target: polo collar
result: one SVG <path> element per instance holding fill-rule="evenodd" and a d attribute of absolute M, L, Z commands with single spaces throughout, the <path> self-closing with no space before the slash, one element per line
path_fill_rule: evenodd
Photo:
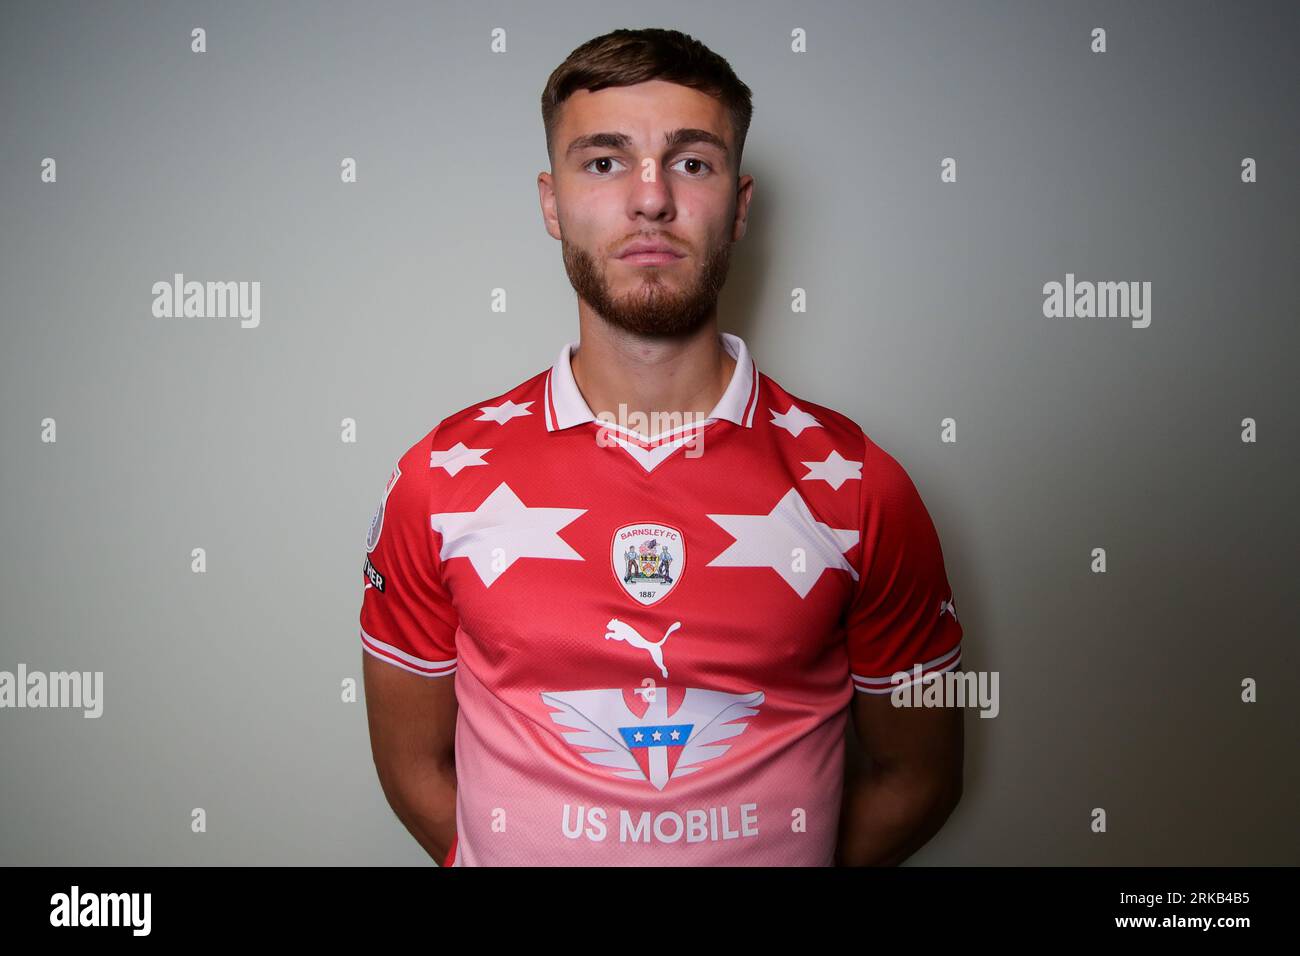
<path fill-rule="evenodd" d="M 555 431 L 598 420 L 587 404 L 576 384 L 571 367 L 572 352 L 581 342 L 570 342 L 563 347 L 553 367 L 548 371 L 545 384 L 545 423 L 548 431 Z M 706 420 L 724 419 L 745 427 L 751 427 L 756 405 L 758 378 L 757 368 L 743 339 L 731 333 L 719 332 L 723 348 L 737 361 L 732 377 L 725 391 Z"/>

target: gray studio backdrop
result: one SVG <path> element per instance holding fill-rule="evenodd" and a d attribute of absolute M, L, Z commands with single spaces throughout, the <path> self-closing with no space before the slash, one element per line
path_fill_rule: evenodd
<path fill-rule="evenodd" d="M 722 300 L 722 327 L 747 338 L 759 367 L 797 394 L 847 413 L 909 470 L 936 521 L 965 630 L 963 669 L 999 672 L 999 716 L 968 711 L 967 789 L 962 805 L 914 864 L 1298 863 L 1296 414 L 1298 142 L 1295 59 L 1299 18 L 1295 3 L 953 3 L 9 3 L 0 22 L 0 217 L 1 670 L 104 672 L 102 717 L 67 709 L 0 709 L 0 861 L 13 864 L 417 864 L 429 861 L 387 808 L 371 763 L 363 701 L 343 702 L 341 683 L 361 676 L 357 624 L 366 527 L 396 457 L 445 415 L 541 372 L 577 331 L 575 300 L 538 210 L 535 175 L 547 166 L 538 101 L 547 74 L 580 42 L 618 26 L 675 26 L 713 46 L 754 90 L 755 114 L 744 163 L 757 182 L 751 221 Z M 260 319 L 155 317 L 152 285 L 178 273 L 194 280 L 261 282 Z M 1083 280 L 1150 283 L 1150 320 L 1045 317 L 1043 285 Z M 206 29 L 207 52 L 190 52 L 192 28 Z M 491 311 L 492 289 L 508 290 L 508 312 Z M 358 182 L 339 181 L 344 158 L 357 160 Z M 1107 573 L 1091 571 L 1093 548 L 1106 548 Z M 794 288 L 807 290 L 808 312 L 791 312 Z M 1093 808 L 1107 810 L 1107 832 L 1092 832 Z M 1106 29 L 1106 53 L 1091 51 L 1095 27 Z M 41 181 L 45 158 L 57 161 L 57 182 Z M 1257 442 L 1242 442 L 1244 418 L 1256 420 Z M 941 441 L 943 419 L 956 420 L 956 442 Z M 1257 702 L 1242 702 L 1244 679 L 1257 681 Z"/>

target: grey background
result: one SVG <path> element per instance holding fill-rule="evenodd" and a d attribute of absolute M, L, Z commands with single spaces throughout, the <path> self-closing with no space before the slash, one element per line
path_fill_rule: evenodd
<path fill-rule="evenodd" d="M 755 115 L 744 158 L 757 192 L 722 303 L 722 327 L 746 337 L 760 368 L 796 394 L 846 412 L 907 467 L 937 523 L 966 633 L 963 669 L 1001 672 L 1001 716 L 968 715 L 967 795 L 914 864 L 1233 864 L 1298 862 L 1295 353 L 1300 147 L 1295 94 L 1299 15 L 1295 3 L 482 3 L 6 3 L 0 28 L 0 309 L 0 529 L 0 669 L 105 671 L 105 716 L 87 721 L 78 711 L 0 710 L 0 862 L 45 864 L 428 863 L 386 805 L 371 763 L 363 703 L 340 703 L 340 680 L 360 677 L 360 570 L 366 526 L 396 457 L 443 416 L 542 371 L 577 330 L 575 298 L 538 212 L 535 178 L 546 162 L 538 99 L 548 73 L 581 41 L 619 26 L 675 26 L 710 44 L 754 90 Z M 177 271 L 194 280 L 262 281 L 262 327 L 242 330 L 236 319 L 154 319 L 150 286 Z M 1153 321 L 1044 319 L 1041 286 L 1070 272 L 1080 279 L 1151 281 Z M 341 157 L 358 158 L 359 184 L 339 183 Z M 1089 53 L 1091 27 L 1107 27 L 1109 53 Z M 1089 573 L 1094 546 L 1108 548 L 1109 574 Z M 208 29 L 208 53 L 189 53 L 191 27 Z M 1259 183 L 1239 182 L 1241 157 L 1259 161 Z M 1259 680 L 1259 703 L 1239 702 L 1242 677 Z M 1108 809 L 1109 833 L 1089 832 L 1091 808 Z M 944 156 L 958 158 L 958 183 L 938 182 Z M 1258 444 L 1238 440 L 1244 416 L 1259 420 Z M 808 54 L 788 51 L 793 27 L 809 31 Z M 489 53 L 491 28 L 507 30 L 508 54 Z M 509 312 L 489 311 L 490 289 L 508 289 Z M 958 419 L 958 443 L 939 443 L 943 417 Z M 191 548 L 207 548 L 208 573 L 190 573 Z M 58 419 L 58 444 L 40 443 L 43 417 Z M 789 312 L 793 287 L 808 290 L 808 314 Z M 360 423 L 355 446 L 339 441 L 341 418 Z M 207 809 L 208 833 L 190 833 L 191 808 Z M 58 160 L 58 184 L 39 181 L 44 156 Z"/>

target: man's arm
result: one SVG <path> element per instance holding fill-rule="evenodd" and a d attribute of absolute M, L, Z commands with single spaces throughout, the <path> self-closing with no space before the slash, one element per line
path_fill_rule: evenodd
<path fill-rule="evenodd" d="M 962 795 L 963 707 L 893 707 L 894 674 L 912 674 L 904 689 L 913 693 L 915 680 L 944 679 L 944 674 L 960 666 L 963 634 L 936 529 L 913 481 L 898 461 L 863 434 L 860 499 L 859 583 L 845 618 L 846 639 L 853 693 L 851 713 L 861 750 L 846 755 L 854 759 L 865 753 L 871 763 L 862 773 L 846 773 L 837 862 L 847 865 L 897 865 L 926 843 L 943 824 Z"/>
<path fill-rule="evenodd" d="M 383 792 L 396 815 L 437 863 L 442 864 L 450 850 L 455 829 L 456 787 L 454 744 L 458 706 L 452 676 L 421 676 L 376 659 L 372 654 L 363 652 L 363 677 L 372 753 Z"/>
<path fill-rule="evenodd" d="M 855 769 L 853 760 L 847 763 L 836 863 L 842 866 L 897 865 L 926 843 L 939 830 L 961 798 L 963 784 L 964 712 L 960 707 L 894 707 L 888 694 L 855 693 L 851 705 L 852 719 L 863 753 L 871 759 L 869 768 Z"/>

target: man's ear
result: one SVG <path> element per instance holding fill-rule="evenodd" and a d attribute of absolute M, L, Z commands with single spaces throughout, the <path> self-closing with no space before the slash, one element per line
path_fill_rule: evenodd
<path fill-rule="evenodd" d="M 551 173 L 544 171 L 539 173 L 537 182 L 539 194 L 539 202 L 545 228 L 552 237 L 558 240 L 562 239 L 558 219 L 558 211 L 553 179 Z"/>
<path fill-rule="evenodd" d="M 747 225 L 749 206 L 753 194 L 754 179 L 752 175 L 747 174 L 740 177 L 737 186 L 737 200 L 735 217 L 733 224 L 732 241 L 738 241 L 743 238 L 747 230 Z"/>

